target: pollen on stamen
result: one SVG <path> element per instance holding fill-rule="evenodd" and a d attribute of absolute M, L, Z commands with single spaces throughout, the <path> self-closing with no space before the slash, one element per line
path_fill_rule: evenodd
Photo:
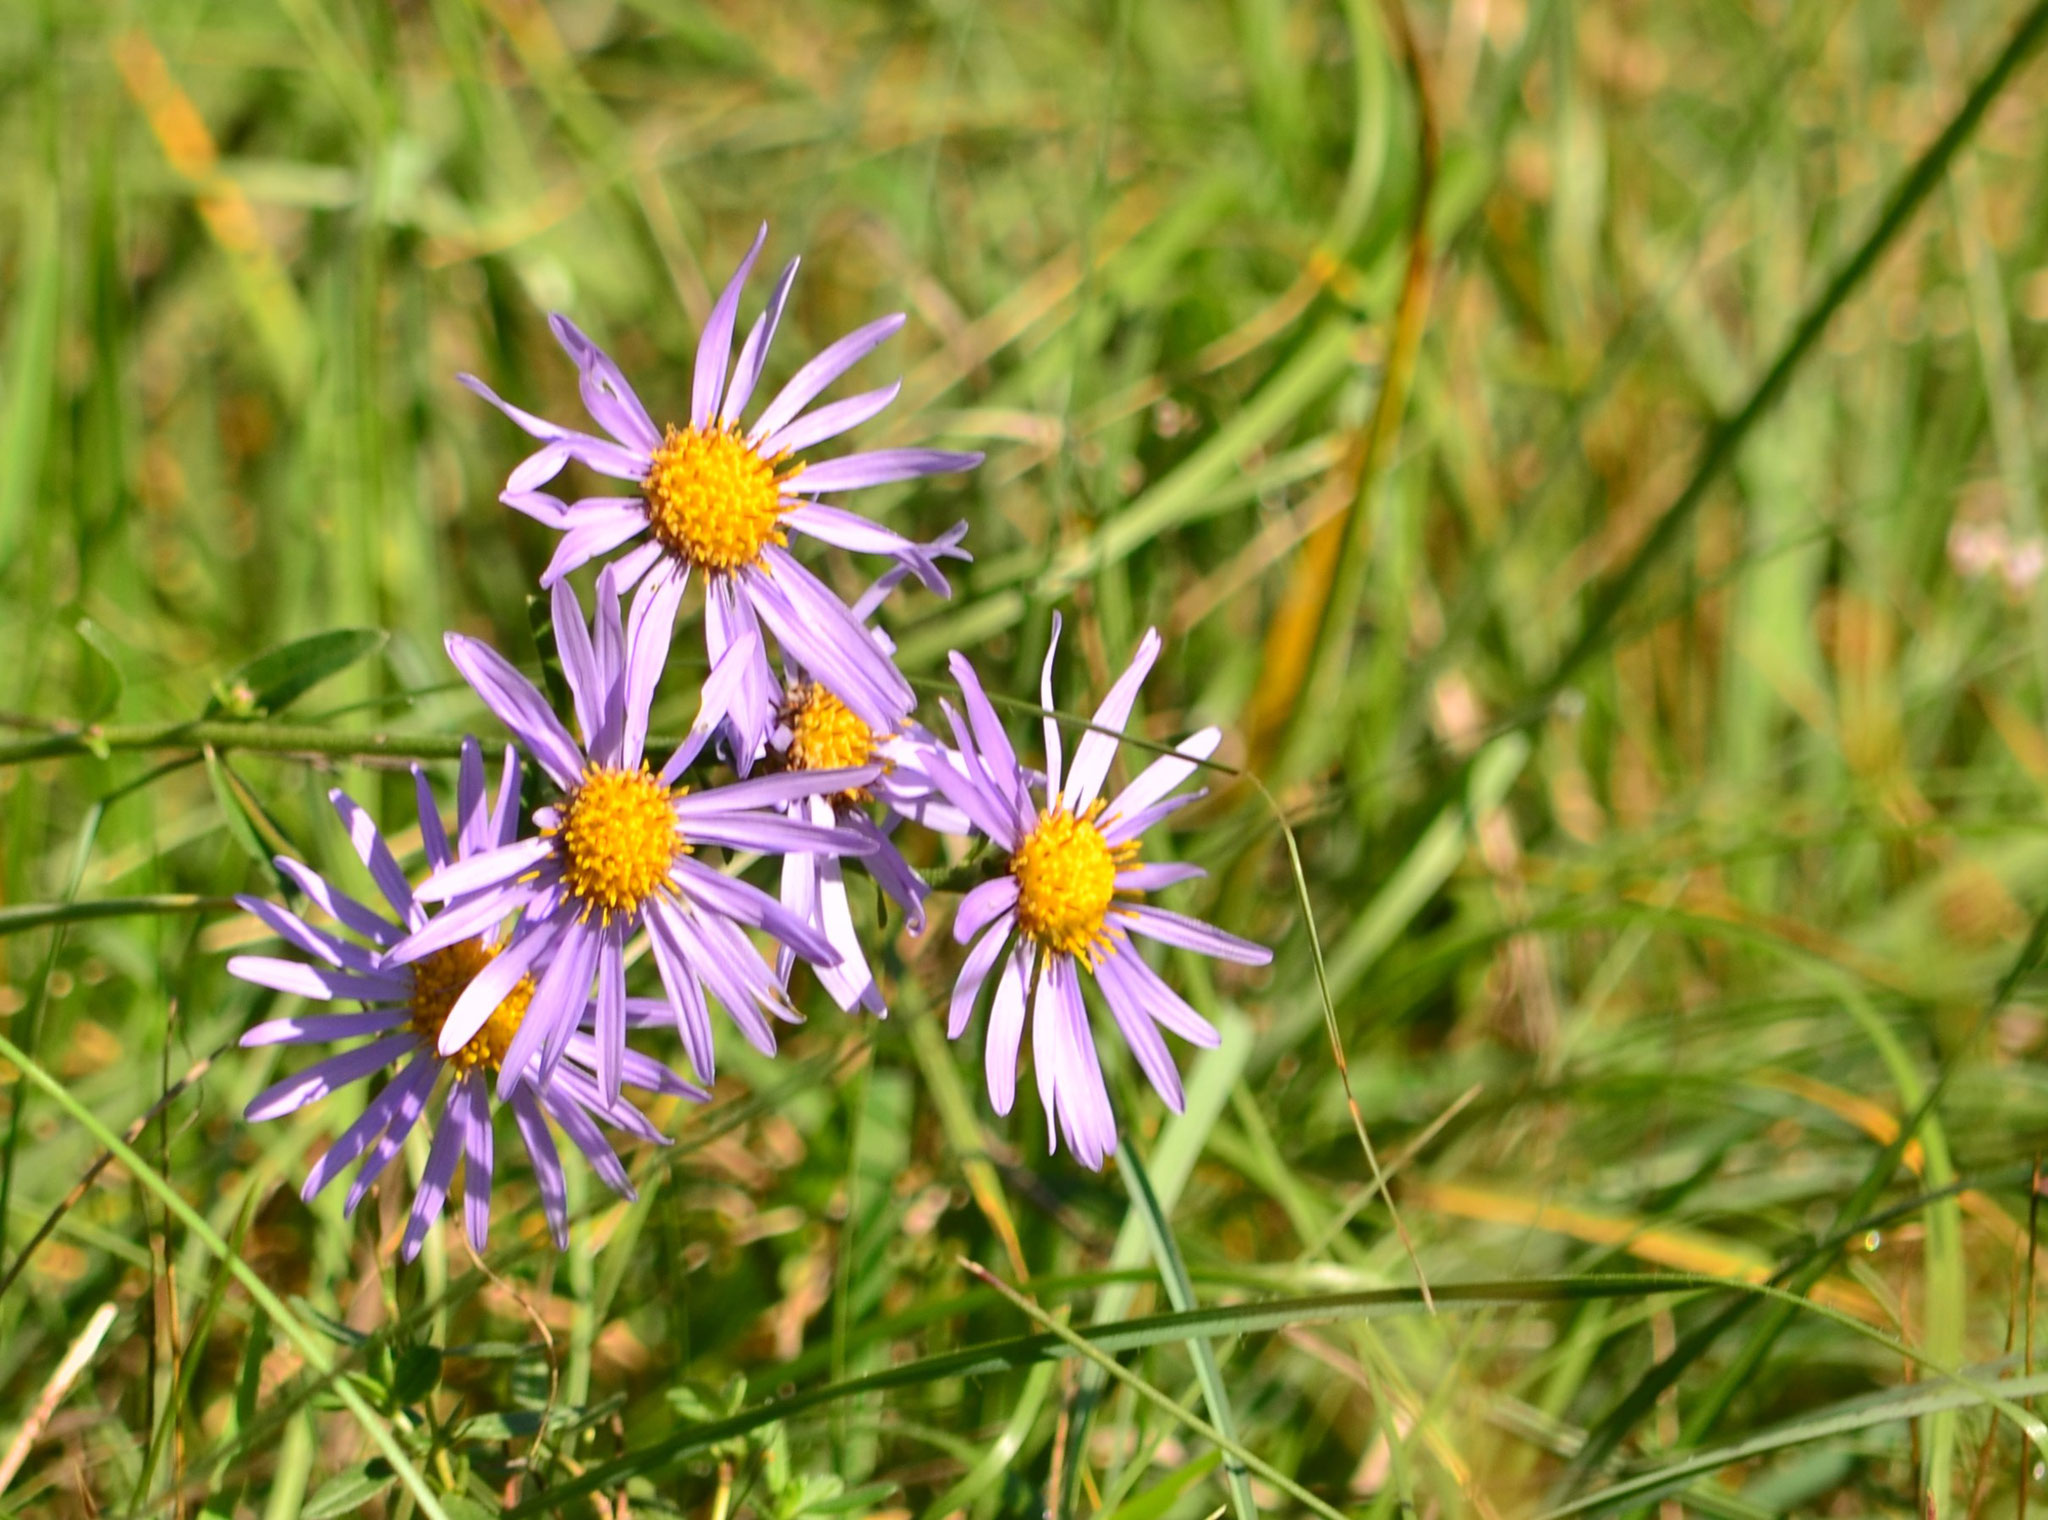
<path fill-rule="evenodd" d="M 1111 846 L 1096 823 L 1105 805 L 1099 800 L 1080 816 L 1058 806 L 1043 814 L 1013 853 L 1010 869 L 1018 884 L 1017 923 L 1024 934 L 1047 951 L 1079 956 L 1089 965 L 1109 946 L 1104 926 L 1117 892 L 1115 875 L 1137 858 L 1137 841 Z"/>
<path fill-rule="evenodd" d="M 791 770 L 816 771 L 864 767 L 874 758 L 878 738 L 870 727 L 831 691 L 814 682 L 804 682 L 791 693 L 781 713 L 792 737 L 783 760 Z M 857 788 L 834 795 L 832 801 L 849 805 L 870 800 L 866 789 Z"/>
<path fill-rule="evenodd" d="M 769 458 L 757 453 L 732 426 L 677 428 L 669 425 L 641 485 L 653 536 L 674 555 L 692 565 L 711 572 L 730 572 L 759 562 L 765 546 L 787 542 L 780 525 L 783 489 L 803 467 L 777 473 L 784 456 Z"/>
<path fill-rule="evenodd" d="M 689 851 L 672 805 L 680 791 L 665 787 L 644 763 L 636 770 L 590 765 L 576 788 L 559 804 L 556 825 L 542 832 L 555 840 L 565 887 L 582 905 L 586 914 L 630 914 L 661 889 L 677 857 Z"/>
<path fill-rule="evenodd" d="M 408 1021 L 410 1030 L 430 1045 L 436 1044 L 453 1006 L 474 979 L 497 955 L 499 948 L 473 938 L 434 952 L 413 965 Z M 521 1025 L 537 986 L 530 974 L 519 980 L 468 1042 L 442 1060 L 463 1073 L 478 1069 L 497 1073 Z"/>

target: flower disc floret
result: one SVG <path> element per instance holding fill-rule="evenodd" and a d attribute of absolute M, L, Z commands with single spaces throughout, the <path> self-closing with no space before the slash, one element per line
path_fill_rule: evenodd
<path fill-rule="evenodd" d="M 812 681 L 797 688 L 784 707 L 783 718 L 791 735 L 784 761 L 791 770 L 812 771 L 858 768 L 868 765 L 875 757 L 877 738 L 875 732 L 832 692 Z M 868 800 L 865 789 L 836 794 L 834 800 L 852 803 Z"/>
<path fill-rule="evenodd" d="M 666 786 L 643 764 L 633 769 L 590 764 L 575 790 L 559 805 L 557 824 L 547 832 L 555 838 L 565 887 L 590 911 L 609 916 L 634 912 L 661 888 L 678 856 L 688 850 L 672 805 L 677 794 Z"/>
<path fill-rule="evenodd" d="M 410 1029 L 431 1047 L 436 1042 L 456 1001 L 476 976 L 497 956 L 500 947 L 471 938 L 433 953 L 412 966 L 412 989 L 408 1000 Z M 495 1074 L 520 1027 L 537 986 L 533 976 L 523 977 L 464 1046 L 444 1060 L 463 1074 L 479 1068 Z"/>
<path fill-rule="evenodd" d="M 1096 821 L 1102 809 L 1100 801 L 1079 816 L 1059 806 L 1043 814 L 1014 851 L 1010 868 L 1018 884 L 1017 915 L 1020 930 L 1047 951 L 1078 956 L 1087 961 L 1106 943 L 1105 924 L 1116 890 L 1116 874 L 1136 854 L 1136 843 L 1111 846 Z"/>
<path fill-rule="evenodd" d="M 785 510 L 783 488 L 802 467 L 778 476 L 777 460 L 763 457 L 731 426 L 677 428 L 670 425 L 641 484 L 653 535 L 674 555 L 709 572 L 731 572 L 759 563 L 766 545 L 787 543 L 779 521 Z"/>

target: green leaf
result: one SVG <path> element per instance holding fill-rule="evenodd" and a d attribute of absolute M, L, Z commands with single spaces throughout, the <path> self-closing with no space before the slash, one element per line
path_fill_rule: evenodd
<path fill-rule="evenodd" d="M 204 762 L 209 782 L 231 838 L 251 859 L 268 868 L 275 853 L 291 853 L 280 829 L 217 753 L 210 748 L 205 751 Z M 267 842 L 267 836 L 276 843 Z"/>
<path fill-rule="evenodd" d="M 379 1459 L 345 1470 L 329 1480 L 314 1493 L 300 1512 L 301 1520 L 330 1520 L 334 1517 L 356 1514 L 367 1503 L 394 1485 L 398 1477 L 388 1464 Z"/>
<path fill-rule="evenodd" d="M 438 1385 L 442 1370 L 442 1352 L 429 1344 L 415 1344 L 403 1348 L 397 1353 L 390 1389 L 392 1399 L 399 1406 L 411 1405 L 422 1399 Z"/>
<path fill-rule="evenodd" d="M 82 617 L 73 625 L 82 650 L 78 684 L 78 718 L 85 724 L 97 723 L 114 712 L 124 691 L 125 682 L 115 655 L 116 647 L 110 635 L 90 618 Z"/>
<path fill-rule="evenodd" d="M 311 635 L 262 653 L 221 679 L 205 712 L 205 717 L 270 715 L 284 710 L 311 688 L 381 650 L 389 636 L 380 629 L 343 628 Z"/>

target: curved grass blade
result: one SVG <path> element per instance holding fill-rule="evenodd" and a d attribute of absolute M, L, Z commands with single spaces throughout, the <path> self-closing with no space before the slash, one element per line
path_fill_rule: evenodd
<path fill-rule="evenodd" d="M 170 1211 L 231 1273 L 267 1317 L 281 1330 L 308 1366 L 323 1377 L 331 1371 L 327 1349 L 169 1182 L 55 1078 L 5 1035 L 0 1033 L 0 1054 L 80 1125 Z M 444 1509 L 385 1421 L 377 1416 L 351 1382 L 344 1378 L 331 1381 L 332 1391 L 347 1408 L 414 1498 L 422 1514 L 433 1520 L 449 1520 Z"/>

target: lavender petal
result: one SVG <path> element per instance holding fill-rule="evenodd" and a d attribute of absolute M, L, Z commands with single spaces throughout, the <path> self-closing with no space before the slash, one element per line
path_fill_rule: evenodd
<path fill-rule="evenodd" d="M 787 426 L 807 404 L 868 353 L 904 326 L 905 318 L 900 312 L 871 322 L 829 345 L 801 367 L 758 417 L 748 439 L 754 444 Z"/>
<path fill-rule="evenodd" d="M 977 467 L 986 456 L 982 453 L 919 448 L 894 448 L 851 454 L 808 466 L 785 489 L 800 495 L 864 488 L 937 474 L 959 472 Z"/>
<path fill-rule="evenodd" d="M 720 411 L 738 305 L 743 287 L 767 236 L 767 225 L 763 222 L 750 249 L 716 301 L 699 342 L 693 376 L 691 415 L 691 427 L 701 430 L 712 424 Z"/>
<path fill-rule="evenodd" d="M 509 728 L 558 785 L 567 790 L 579 781 L 585 757 L 533 685 L 489 646 L 458 634 L 448 633 L 444 641 L 451 660 L 490 710 Z"/>
<path fill-rule="evenodd" d="M 1128 720 L 1141 685 L 1158 657 L 1162 644 L 1156 629 L 1148 629 L 1131 661 L 1097 709 L 1091 727 L 1077 743 L 1073 764 L 1060 797 L 1069 812 L 1081 813 L 1096 800 L 1116 752 L 1121 734 Z"/>
<path fill-rule="evenodd" d="M 660 442 L 660 435 L 639 399 L 614 361 L 563 314 L 550 314 L 549 327 L 578 368 L 581 396 L 592 418 L 624 445 L 642 451 L 652 451 Z"/>
<path fill-rule="evenodd" d="M 1128 929 L 1165 943 L 1213 957 L 1242 964 L 1258 966 L 1269 964 L 1273 953 L 1266 947 L 1228 933 L 1190 917 L 1150 905 L 1132 905 L 1116 910 Z"/>

